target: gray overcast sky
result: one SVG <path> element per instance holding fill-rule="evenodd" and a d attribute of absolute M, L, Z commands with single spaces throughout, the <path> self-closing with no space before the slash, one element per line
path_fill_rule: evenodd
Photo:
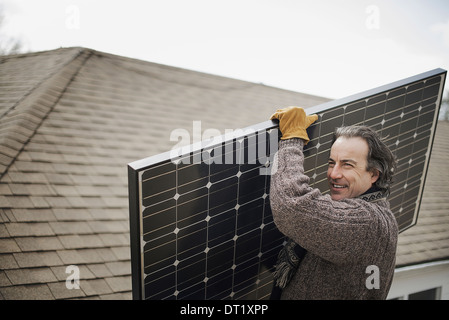
<path fill-rule="evenodd" d="M 260 0 L 134 0 L 119 1 L 106 0 L 0 0 L 6 16 L 2 32 L 4 36 L 20 38 L 28 51 L 50 50 L 60 47 L 80 46 L 124 56 L 273 86 L 333 98 L 340 98 L 436 68 L 449 69 L 449 1 L 445 0 Z"/>

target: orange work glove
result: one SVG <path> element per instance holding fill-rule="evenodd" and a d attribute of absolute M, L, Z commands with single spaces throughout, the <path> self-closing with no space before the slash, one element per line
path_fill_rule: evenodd
<path fill-rule="evenodd" d="M 281 140 L 293 138 L 300 138 L 304 140 L 305 146 L 310 140 L 306 131 L 307 128 L 319 118 L 316 114 L 307 116 L 303 108 L 299 107 L 286 107 L 288 108 L 279 109 L 271 116 L 271 120 L 275 119 L 279 119 L 279 128 L 282 134 Z"/>

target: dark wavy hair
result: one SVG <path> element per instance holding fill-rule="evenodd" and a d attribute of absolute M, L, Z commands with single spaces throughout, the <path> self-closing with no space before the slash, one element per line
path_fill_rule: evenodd
<path fill-rule="evenodd" d="M 331 145 L 340 137 L 352 138 L 353 137 L 359 137 L 363 139 L 367 142 L 369 149 L 367 159 L 367 170 L 370 171 L 377 170 L 379 173 L 379 177 L 375 183 L 375 186 L 379 188 L 387 195 L 389 195 L 391 186 L 393 182 L 393 175 L 396 169 L 396 158 L 380 136 L 372 128 L 365 126 L 345 126 L 336 128 Z"/>

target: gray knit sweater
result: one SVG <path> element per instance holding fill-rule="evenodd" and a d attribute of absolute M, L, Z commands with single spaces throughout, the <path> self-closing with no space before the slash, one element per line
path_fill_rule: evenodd
<path fill-rule="evenodd" d="M 389 207 L 389 203 L 384 198 L 374 202 L 368 202 L 357 198 L 335 201 L 328 195 L 323 195 L 320 190 L 309 187 L 309 179 L 304 173 L 303 139 L 280 140 L 277 158 L 277 172 L 271 177 L 270 198 L 274 221 L 280 231 L 300 245 L 308 251 L 298 270 L 282 294 L 282 299 L 386 299 L 394 273 L 398 231 L 396 220 Z"/>

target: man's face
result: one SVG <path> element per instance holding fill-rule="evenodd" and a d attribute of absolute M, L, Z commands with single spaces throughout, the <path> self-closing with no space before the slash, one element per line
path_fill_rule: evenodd
<path fill-rule="evenodd" d="M 354 198 L 366 192 L 379 177 L 378 171 L 371 172 L 366 170 L 367 166 L 367 159 L 369 147 L 366 141 L 360 137 L 349 138 L 339 137 L 332 146 L 330 154 L 327 175 L 331 196 L 333 200 L 339 200 L 347 198 Z"/>

